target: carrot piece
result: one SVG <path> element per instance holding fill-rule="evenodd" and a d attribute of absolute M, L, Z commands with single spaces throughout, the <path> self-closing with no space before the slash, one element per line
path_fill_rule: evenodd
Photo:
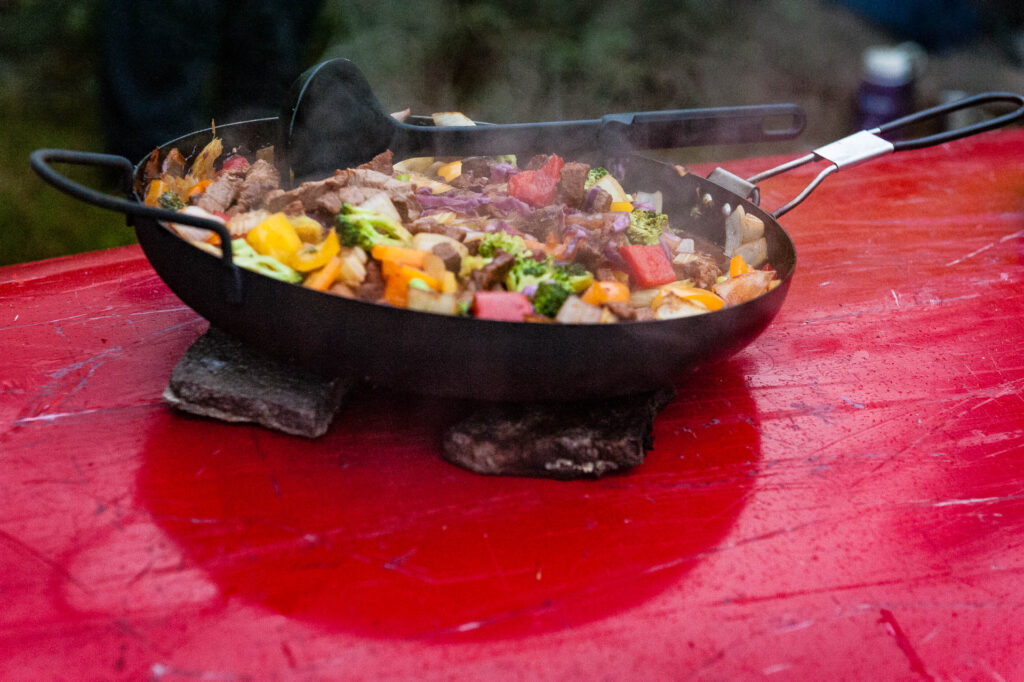
<path fill-rule="evenodd" d="M 420 250 L 403 247 L 384 245 L 379 244 L 372 247 L 371 252 L 371 257 L 384 263 L 391 262 L 400 265 L 404 265 L 411 266 L 415 268 L 422 268 L 424 259 L 427 252 Z"/>
<path fill-rule="evenodd" d="M 196 194 L 204 193 L 210 184 L 211 184 L 212 180 L 208 179 L 206 180 L 202 180 L 198 182 L 189 189 L 187 193 L 186 198 L 190 197 Z"/>
<path fill-rule="evenodd" d="M 303 286 L 320 291 L 326 291 L 336 280 L 341 271 L 342 263 L 342 259 L 338 256 L 333 256 L 325 265 L 309 274 L 303 283 Z"/>

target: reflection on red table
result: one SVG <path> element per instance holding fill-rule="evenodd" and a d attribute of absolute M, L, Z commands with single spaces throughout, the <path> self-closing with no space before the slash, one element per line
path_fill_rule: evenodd
<path fill-rule="evenodd" d="M 783 311 L 761 338 L 737 356 L 678 380 L 678 397 L 655 423 L 655 447 L 645 464 L 627 475 L 572 483 L 477 476 L 438 458 L 440 434 L 459 407 L 447 401 L 378 392 L 355 394 L 327 435 L 316 442 L 180 416 L 159 398 L 175 361 L 207 325 L 166 290 L 136 247 L 0 268 L 0 679 L 745 679 L 1023 679 L 1024 544 L 1024 131 L 1008 131 L 894 156 L 837 174 L 783 221 L 798 247 L 797 274 Z M 764 206 L 780 206 L 817 172 L 812 167 L 763 183 Z M 729 164 L 740 175 L 764 169 L 772 159 Z"/>

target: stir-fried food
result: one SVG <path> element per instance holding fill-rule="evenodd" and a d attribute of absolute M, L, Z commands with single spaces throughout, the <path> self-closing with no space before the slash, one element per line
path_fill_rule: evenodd
<path fill-rule="evenodd" d="M 231 247 L 235 263 L 265 275 L 330 294 L 432 313 L 522 322 L 600 323 L 673 318 L 707 313 L 758 297 L 779 283 L 768 263 L 763 221 L 738 206 L 726 219 L 725 248 L 693 236 L 662 211 L 661 192 L 627 191 L 609 170 L 549 155 L 535 156 L 520 167 L 515 157 L 411 158 L 396 162 L 388 151 L 366 164 L 284 190 L 268 148 L 251 159 L 225 149 L 216 137 L 189 165 L 178 150 L 152 155 L 145 167 L 145 203 L 223 222 L 233 239 L 225 246 L 209 231 L 177 224 L 170 225 L 182 237 L 211 252 Z"/>

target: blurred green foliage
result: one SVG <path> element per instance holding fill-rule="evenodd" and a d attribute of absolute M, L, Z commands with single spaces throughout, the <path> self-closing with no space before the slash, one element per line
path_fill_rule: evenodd
<path fill-rule="evenodd" d="M 410 107 L 416 114 L 456 109 L 482 121 L 511 122 L 588 118 L 616 112 L 793 101 L 807 109 L 809 127 L 799 142 L 658 153 L 683 163 L 788 152 L 829 141 L 849 131 L 851 97 L 859 79 L 861 50 L 868 45 L 888 40 L 825 0 L 737 0 L 723 4 L 698 0 L 633 0 L 629 2 L 518 0 L 325 0 L 319 25 L 309 40 L 310 65 L 324 57 L 343 56 L 353 60 L 366 74 L 381 102 L 393 112 Z M 120 215 L 85 206 L 44 185 L 28 168 L 28 154 L 41 146 L 100 151 L 105 147 L 98 120 L 99 18 L 102 1 L 0 0 L 0 265 L 132 242 L 135 237 Z M 109 177 L 67 166 L 68 175 L 94 187 L 116 192 Z M 987 89 L 1012 89 L 994 78 Z"/>

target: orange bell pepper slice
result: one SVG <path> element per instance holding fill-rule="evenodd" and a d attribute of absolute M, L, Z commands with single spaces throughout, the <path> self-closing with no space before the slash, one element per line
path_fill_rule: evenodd
<path fill-rule="evenodd" d="M 724 300 L 712 292 L 707 290 L 694 287 L 690 287 L 675 283 L 671 283 L 662 287 L 652 301 L 650 307 L 655 310 L 664 300 L 667 295 L 674 295 L 680 298 L 691 300 L 700 303 L 710 310 L 713 311 L 721 309 L 725 304 Z"/>
<path fill-rule="evenodd" d="M 158 206 L 158 201 L 161 196 L 171 188 L 162 180 L 157 179 L 150 182 L 145 196 L 144 203 L 149 206 Z"/>
<path fill-rule="evenodd" d="M 592 305 L 599 305 L 602 303 L 619 301 L 620 302 L 628 302 L 630 299 L 630 291 L 628 286 L 622 282 L 614 281 L 596 281 L 580 296 L 583 301 Z"/>
<path fill-rule="evenodd" d="M 751 271 L 750 267 L 742 256 L 738 254 L 731 258 L 729 268 L 729 276 L 734 277 Z"/>

